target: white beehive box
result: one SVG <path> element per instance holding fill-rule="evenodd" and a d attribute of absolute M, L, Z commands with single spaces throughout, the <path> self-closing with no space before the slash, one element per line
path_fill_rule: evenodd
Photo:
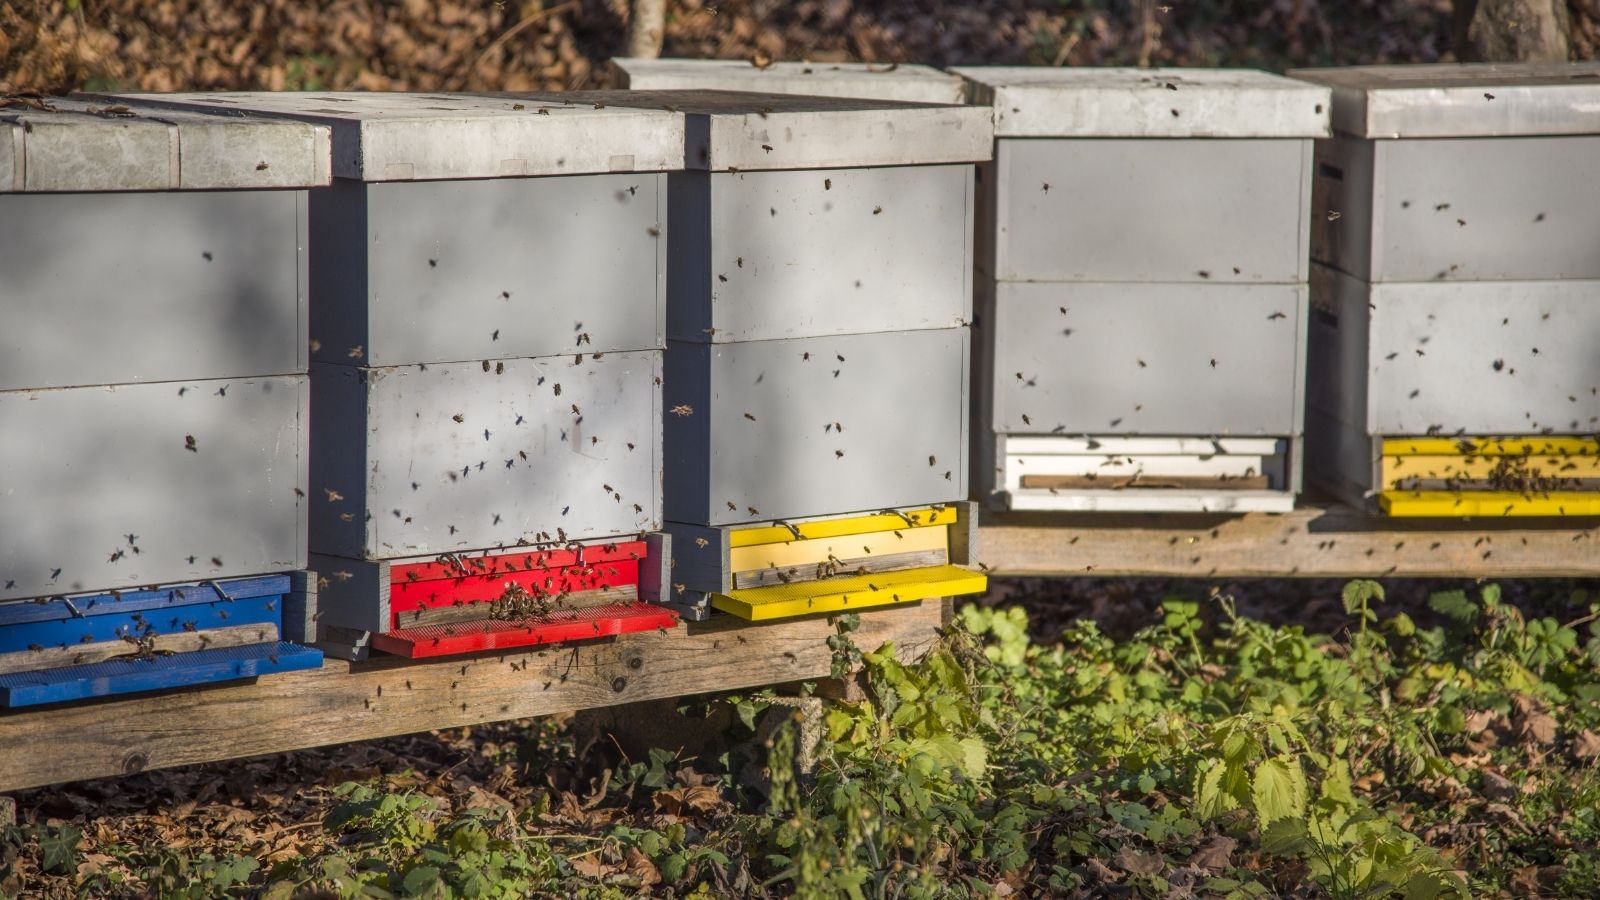
<path fill-rule="evenodd" d="M 674 537 L 676 598 L 689 615 L 704 615 L 710 606 L 756 619 L 915 600 L 976 589 L 982 577 L 948 564 L 968 561 L 969 543 L 947 537 L 958 517 L 951 506 L 965 499 L 973 205 L 971 164 L 991 154 L 993 132 L 986 111 L 971 108 L 808 96 L 633 91 L 611 94 L 606 103 L 669 106 L 687 115 L 687 172 L 670 176 L 668 326 L 665 396 L 666 516 Z M 749 572 L 742 583 L 719 550 L 749 539 L 796 544 L 783 559 L 826 548 L 808 542 L 807 526 L 838 535 L 875 534 L 899 523 L 928 528 L 926 553 L 900 559 L 895 590 L 841 588 L 813 565 L 782 572 Z M 847 556 L 859 558 L 874 539 L 864 537 Z M 903 518 L 876 515 L 883 509 L 913 510 Z M 925 510 L 946 506 L 948 522 Z M 878 564 L 852 560 L 848 571 Z M 779 521 L 778 538 L 762 538 Z"/>
<path fill-rule="evenodd" d="M 0 293 L 5 305 L 5 327 L 0 335 L 0 562 L 0 600 L 289 571 L 306 567 L 307 363 L 306 279 L 307 189 L 329 183 L 329 131 L 310 124 L 159 110 L 138 102 L 81 98 L 12 99 L 0 111 Z"/>
<path fill-rule="evenodd" d="M 1239 70 L 961 67 L 973 101 L 993 107 L 997 141 L 994 163 L 980 171 L 975 481 L 993 505 L 1008 509 L 1152 511 L 1286 511 L 1300 486 L 1312 139 L 1328 134 L 1328 90 L 1259 72 Z"/>
<path fill-rule="evenodd" d="M 1291 74 L 1332 88 L 1335 136 L 1318 144 L 1314 198 L 1309 464 L 1314 481 L 1356 503 L 1377 506 L 1392 515 L 1600 515 L 1600 442 L 1600 359 L 1593 342 L 1600 329 L 1600 64 L 1384 66 L 1300 71 Z"/>
<path fill-rule="evenodd" d="M 391 567 L 451 555 L 500 554 L 521 547 L 616 541 L 659 530 L 661 522 L 660 384 L 664 337 L 667 175 L 684 167 L 684 118 L 673 111 L 619 108 L 574 94 L 552 99 L 524 96 L 325 93 L 168 95 L 156 99 L 171 106 L 274 116 L 326 125 L 332 131 L 335 183 L 310 199 L 313 423 L 311 549 L 318 570 L 339 573 L 321 593 L 324 626 L 383 633 L 393 623 L 381 585 Z"/>

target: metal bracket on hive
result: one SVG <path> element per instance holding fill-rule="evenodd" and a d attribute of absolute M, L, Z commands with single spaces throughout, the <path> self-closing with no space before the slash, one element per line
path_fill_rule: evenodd
<path fill-rule="evenodd" d="M 376 592 L 381 600 L 373 623 L 337 620 L 334 610 L 351 604 L 327 603 L 319 626 L 323 646 L 332 653 L 359 659 L 371 648 L 410 658 L 447 656 L 491 650 L 530 647 L 673 627 L 677 614 L 659 604 L 669 540 L 665 534 L 649 534 L 633 540 L 469 554 L 448 554 L 423 560 L 367 561 L 321 560 L 323 595 L 335 597 L 352 592 Z"/>
<path fill-rule="evenodd" d="M 296 581 L 304 582 L 301 573 L 181 584 L 159 588 L 0 604 L 0 708 L 13 708 L 228 681 L 321 666 L 323 652 L 285 640 L 285 610 L 296 608 Z"/>
<path fill-rule="evenodd" d="M 1555 517 L 1600 516 L 1600 438 L 1539 436 L 1495 438 L 1384 438 L 1379 466 L 1382 489 L 1377 499 L 1385 514 L 1396 517 Z"/>
<path fill-rule="evenodd" d="M 869 609 L 984 591 L 987 577 L 967 567 L 976 563 L 976 503 L 960 502 L 821 518 L 723 527 L 668 524 L 675 551 L 669 602 L 686 618 L 705 619 L 713 608 L 752 621 Z"/>

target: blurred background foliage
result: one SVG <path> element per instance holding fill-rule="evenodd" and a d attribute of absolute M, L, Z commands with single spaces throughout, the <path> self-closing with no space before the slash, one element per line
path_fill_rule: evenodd
<path fill-rule="evenodd" d="M 537 0 L 519 3 L 482 0 L 284 0 L 0 0 L 0 90 L 510 90 L 579 89 L 604 84 L 607 59 L 622 52 L 631 12 L 627 0 Z M 668 0 L 664 51 L 668 56 L 974 64 L 1244 66 L 1281 70 L 1290 66 L 1450 60 L 1452 0 L 821 0 Z M 1594 58 L 1600 50 L 1600 0 L 1568 0 L 1574 57 Z"/>

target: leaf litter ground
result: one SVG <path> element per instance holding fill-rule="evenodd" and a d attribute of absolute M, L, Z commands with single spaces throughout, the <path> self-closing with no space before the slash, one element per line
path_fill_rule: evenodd
<path fill-rule="evenodd" d="M 684 701 L 680 712 L 703 733 L 692 749 L 638 746 L 583 717 L 511 722 L 18 793 L 19 824 L 0 835 L 0 893 L 19 896 L 1146 896 L 1151 897 L 1596 896 L 1600 871 L 1600 590 L 1581 583 L 1413 583 L 1249 582 L 1215 586 L 1154 580 L 998 580 L 989 598 L 965 608 L 944 646 L 914 667 L 852 642 L 849 616 L 831 645 L 859 700 L 782 699 L 759 694 Z M 809 710 L 817 729 L 795 727 L 796 710 Z M 821 742 L 807 755 L 797 743 L 820 730 Z"/>

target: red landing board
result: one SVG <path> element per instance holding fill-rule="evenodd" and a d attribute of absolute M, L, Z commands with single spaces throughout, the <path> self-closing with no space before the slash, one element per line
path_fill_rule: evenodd
<path fill-rule="evenodd" d="M 544 616 L 517 621 L 483 619 L 397 630 L 372 635 L 372 645 L 381 651 L 412 658 L 444 656 L 500 649 L 519 648 L 624 634 L 675 626 L 678 616 L 672 611 L 651 603 L 636 602 L 578 609 L 558 610 Z"/>
<path fill-rule="evenodd" d="M 517 551 L 492 555 L 460 556 L 458 565 L 432 562 L 392 566 L 390 576 L 391 626 L 401 625 L 400 613 L 458 606 L 469 603 L 492 601 L 502 596 L 509 584 L 516 584 L 532 595 L 556 597 L 563 594 L 598 590 L 605 587 L 638 585 L 639 563 L 648 553 L 644 541 L 629 541 L 570 549 Z"/>
<path fill-rule="evenodd" d="M 390 631 L 372 635 L 374 648 L 410 658 L 442 656 L 491 650 L 536 646 L 675 626 L 677 614 L 654 604 L 634 601 L 639 581 L 640 564 L 649 552 L 644 541 L 627 541 L 568 549 L 522 550 L 489 555 L 461 556 L 445 561 L 392 566 L 390 574 Z M 502 620 L 489 617 L 489 604 L 514 584 L 533 596 L 550 598 L 557 607 L 547 614 L 520 620 Z M 630 599 L 594 606 L 559 608 L 563 597 L 583 594 L 591 598 L 608 588 L 632 588 Z M 455 621 L 405 624 L 435 611 L 463 616 Z M 481 603 L 484 615 L 471 618 L 469 608 Z"/>

